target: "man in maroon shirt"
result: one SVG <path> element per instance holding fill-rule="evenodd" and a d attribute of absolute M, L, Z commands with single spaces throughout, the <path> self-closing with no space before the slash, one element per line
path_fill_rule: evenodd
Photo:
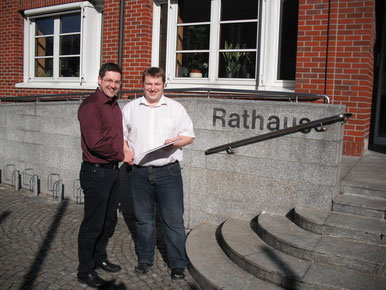
<path fill-rule="evenodd" d="M 80 227 L 78 239 L 78 255 L 79 259 L 78 274 L 78 281 L 93 287 L 98 287 L 103 285 L 107 282 L 99 277 L 95 271 L 95 267 L 110 272 L 118 272 L 121 267 L 112 263 L 107 260 L 106 246 L 109 238 L 113 235 L 117 219 L 118 193 L 118 182 L 119 174 L 118 165 L 119 161 L 131 162 L 132 158 L 128 152 L 124 153 L 124 144 L 122 124 L 122 114 L 116 96 L 120 88 L 122 71 L 120 67 L 113 63 L 105 63 L 100 69 L 98 79 L 98 90 L 83 101 L 78 110 L 78 118 L 80 122 L 81 136 L 81 145 L 83 153 L 83 161 L 80 172 L 80 181 L 84 194 L 84 218 Z"/>

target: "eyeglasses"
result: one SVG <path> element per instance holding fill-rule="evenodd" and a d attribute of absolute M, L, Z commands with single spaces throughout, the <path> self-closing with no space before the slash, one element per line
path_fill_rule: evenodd
<path fill-rule="evenodd" d="M 115 81 L 111 79 L 107 79 L 103 78 L 103 81 L 107 83 L 108 85 L 112 85 L 114 83 L 116 85 L 120 85 L 121 83 L 121 81 L 119 80 L 115 80 Z"/>

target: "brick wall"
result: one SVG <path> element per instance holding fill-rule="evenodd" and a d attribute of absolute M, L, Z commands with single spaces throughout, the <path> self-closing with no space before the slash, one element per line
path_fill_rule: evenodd
<path fill-rule="evenodd" d="M 77 2 L 73 0 L 42 0 L 38 1 L 34 0 L 9 0 L 5 1 L 0 1 L 0 57 L 0 96 L 18 96 L 29 95 L 48 94 L 82 92 L 79 90 L 73 90 L 35 89 L 15 88 L 15 84 L 23 82 L 23 54 L 24 20 L 22 13 L 24 10 L 68 3 Z"/>
<path fill-rule="evenodd" d="M 29 9 L 76 2 L 76 0 L 9 0 L 0 2 L 0 28 L 2 32 L 0 35 L 1 39 L 0 48 L 1 61 L 0 70 L 0 96 L 11 96 L 64 93 L 77 93 L 81 92 L 80 90 L 52 89 L 39 89 L 15 88 L 15 84 L 23 81 L 23 37 L 24 27 L 22 11 Z M 123 68 L 123 90 L 129 90 L 141 87 L 141 75 L 143 70 L 151 64 L 152 34 L 152 16 L 153 0 L 136 0 L 134 1 L 125 1 L 124 35 L 122 64 Z M 119 17 L 120 0 L 105 0 L 103 22 L 102 62 L 118 62 Z"/>
<path fill-rule="evenodd" d="M 346 111 L 352 113 L 352 117 L 345 126 L 343 155 L 362 156 L 367 149 L 370 127 L 370 123 L 373 83 L 373 55 L 372 51 L 375 40 L 375 0 L 299 0 L 298 51 L 297 56 L 296 91 L 328 94 L 334 104 L 343 104 L 347 107 Z"/>

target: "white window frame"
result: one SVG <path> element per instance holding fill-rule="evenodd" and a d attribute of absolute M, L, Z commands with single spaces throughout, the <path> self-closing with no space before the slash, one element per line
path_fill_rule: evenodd
<path fill-rule="evenodd" d="M 221 8 L 218 0 L 211 0 L 212 6 L 211 5 L 210 50 L 208 78 L 176 78 L 175 76 L 177 21 L 178 5 L 177 1 L 168 0 L 168 22 L 166 66 L 165 70 L 169 88 L 200 87 L 228 88 L 239 89 L 251 89 L 285 91 L 293 91 L 295 86 L 295 81 L 277 80 L 278 70 L 281 0 L 261 0 L 261 11 L 257 31 L 261 33 L 261 37 L 257 36 L 257 42 L 261 41 L 260 45 L 257 45 L 257 65 L 259 65 L 257 72 L 256 79 L 215 78 L 218 62 L 220 21 L 219 17 Z M 157 66 L 159 62 L 159 44 L 160 8 L 157 4 L 158 0 L 153 2 L 153 36 L 152 65 Z"/>
<path fill-rule="evenodd" d="M 73 3 L 33 9 L 24 11 L 25 16 L 24 23 L 24 53 L 23 76 L 23 82 L 16 84 L 17 88 L 79 89 L 95 89 L 98 85 L 97 81 L 100 64 L 101 53 L 102 21 L 102 14 L 97 11 L 92 4 L 87 1 Z M 80 59 L 80 68 L 79 77 L 58 77 L 59 64 L 54 62 L 54 77 L 34 77 L 35 71 L 34 55 L 35 47 L 35 24 L 34 19 L 50 16 L 55 16 L 74 12 L 80 12 L 81 16 Z M 55 25 L 55 34 L 59 31 L 57 23 Z M 54 44 L 54 50 L 59 48 Z"/>

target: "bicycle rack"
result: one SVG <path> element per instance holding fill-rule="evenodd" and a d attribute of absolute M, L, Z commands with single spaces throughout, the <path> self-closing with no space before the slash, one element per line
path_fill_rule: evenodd
<path fill-rule="evenodd" d="M 80 181 L 79 179 L 75 179 L 73 183 L 73 195 L 76 199 L 76 201 L 78 204 L 82 204 L 84 202 L 84 198 L 83 189 L 81 188 Z"/>
<path fill-rule="evenodd" d="M 26 168 L 22 173 L 22 185 L 23 185 L 31 189 L 31 178 L 34 174 L 34 169 L 32 168 Z M 28 184 L 27 182 L 28 180 Z"/>
<path fill-rule="evenodd" d="M 52 192 L 54 198 L 58 198 L 59 203 L 61 203 L 63 200 L 63 184 L 62 179 L 61 179 L 59 174 L 53 173 L 48 176 L 48 181 L 47 187 L 48 185 L 48 190 Z M 54 181 L 54 179 L 55 178 L 58 180 Z"/>
<path fill-rule="evenodd" d="M 14 185 L 15 191 L 16 191 L 20 190 L 21 186 L 21 181 L 20 183 L 21 176 L 19 170 L 14 170 L 12 174 L 12 185 Z"/>
<path fill-rule="evenodd" d="M 15 169 L 15 165 L 13 164 L 6 164 L 5 166 L 4 164 L 3 171 L 4 177 L 4 181 L 12 181 L 12 176 L 13 172 Z M 12 167 L 12 174 L 8 175 L 7 173 L 9 168 Z M 9 176 L 9 179 L 8 177 Z"/>
<path fill-rule="evenodd" d="M 30 190 L 34 192 L 34 196 L 38 196 L 39 192 L 39 179 L 37 174 L 34 174 L 30 179 Z"/>

